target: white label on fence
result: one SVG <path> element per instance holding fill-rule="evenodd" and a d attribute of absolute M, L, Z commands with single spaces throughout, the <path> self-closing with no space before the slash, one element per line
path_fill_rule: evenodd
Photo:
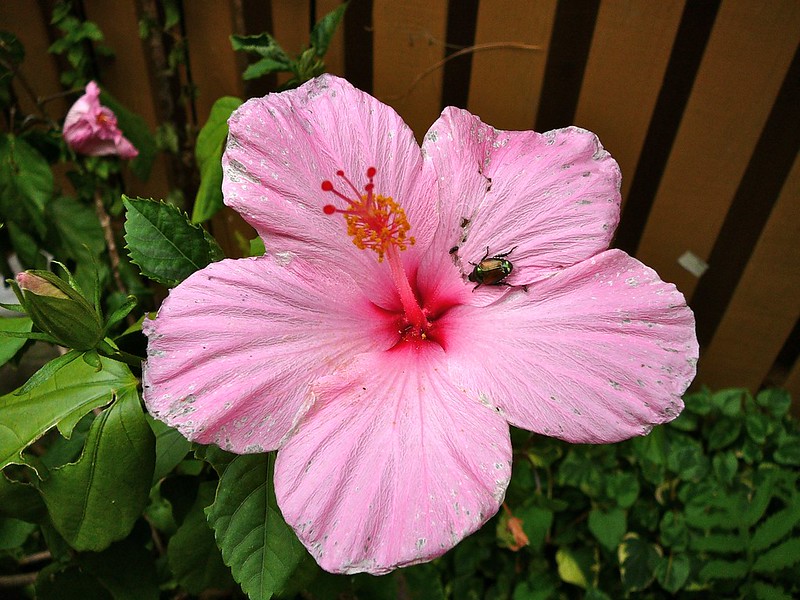
<path fill-rule="evenodd" d="M 709 266 L 706 262 L 692 252 L 687 250 L 684 254 L 679 257 L 677 262 L 685 269 L 695 276 L 699 278 L 705 273 Z"/>

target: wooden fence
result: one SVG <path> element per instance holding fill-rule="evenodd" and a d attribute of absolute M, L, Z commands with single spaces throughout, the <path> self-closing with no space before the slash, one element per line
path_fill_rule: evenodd
<path fill-rule="evenodd" d="M 420 137 L 446 104 L 463 106 L 498 128 L 545 130 L 573 123 L 594 131 L 619 162 L 623 173 L 623 215 L 616 242 L 679 286 L 696 312 L 702 350 L 698 382 L 714 387 L 784 385 L 800 398 L 800 258 L 796 249 L 800 235 L 800 65 L 800 1 L 789 0 L 352 0 L 342 30 L 336 35 L 327 58 L 328 69 L 395 107 Z M 183 16 L 177 32 L 161 40 L 140 40 L 137 26 L 141 17 L 163 18 L 163 6 L 155 0 L 76 0 L 87 19 L 97 22 L 116 58 L 97 61 L 97 77 L 117 98 L 153 125 L 174 117 L 181 101 L 163 78 L 165 46 L 187 43 L 189 60 L 178 76 L 197 88 L 196 99 L 183 104 L 186 122 L 202 125 L 216 97 L 263 95 L 276 80 L 244 84 L 240 77 L 247 57 L 230 50 L 229 34 L 271 32 L 287 50 L 297 52 L 307 41 L 311 22 L 337 5 L 338 0 L 176 0 Z M 46 51 L 58 33 L 48 26 L 52 0 L 3 0 L 0 4 L 0 23 L 20 37 L 27 51 L 23 72 L 40 95 L 59 92 L 59 62 Z M 131 182 L 134 193 L 164 197 L 175 183 L 174 161 L 162 160 L 147 184 Z M 218 237 L 237 224 L 228 216 L 214 223 Z"/>

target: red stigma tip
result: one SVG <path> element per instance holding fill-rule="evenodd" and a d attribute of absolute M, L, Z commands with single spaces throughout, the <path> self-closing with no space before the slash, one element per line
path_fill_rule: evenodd
<path fill-rule="evenodd" d="M 336 172 L 337 176 L 342 177 L 346 174 L 344 172 L 343 170 L 339 170 L 337 171 Z"/>
<path fill-rule="evenodd" d="M 322 190 L 328 192 L 333 190 L 333 185 L 331 181 L 326 180 L 322 182 L 321 186 Z"/>
<path fill-rule="evenodd" d="M 369 183 L 365 185 L 364 188 L 366 191 L 370 191 L 375 188 L 373 183 Z"/>
<path fill-rule="evenodd" d="M 327 215 L 331 215 L 335 213 L 336 212 L 336 208 L 332 205 L 328 204 L 323 207 L 323 212 Z"/>
<path fill-rule="evenodd" d="M 367 170 L 367 177 L 371 178 L 374 177 L 377 171 L 375 167 L 369 167 Z"/>

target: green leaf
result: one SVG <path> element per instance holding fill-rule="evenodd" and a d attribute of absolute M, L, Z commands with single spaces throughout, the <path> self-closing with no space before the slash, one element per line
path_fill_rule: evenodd
<path fill-rule="evenodd" d="M 167 552 L 169 565 L 177 581 L 190 593 L 197 594 L 208 588 L 228 588 L 234 585 L 230 570 L 225 565 L 214 539 L 214 534 L 206 520 L 204 508 L 214 500 L 215 482 L 204 482 L 200 486 L 196 500 L 177 532 L 170 540 Z"/>
<path fill-rule="evenodd" d="M 315 52 L 318 57 L 323 57 L 326 53 L 332 37 L 340 23 L 348 6 L 348 2 L 344 2 L 321 18 L 314 26 L 310 35 L 310 43 Z"/>
<path fill-rule="evenodd" d="M 62 250 L 66 255 L 62 259 L 71 258 L 77 261 L 84 260 L 90 261 L 95 257 L 100 256 L 106 248 L 104 234 L 94 210 L 73 198 L 62 196 L 52 200 L 47 207 L 48 222 L 53 226 L 61 242 Z"/>
<path fill-rule="evenodd" d="M 191 448 L 191 443 L 177 430 L 170 427 L 164 423 L 148 416 L 148 422 L 156 437 L 156 459 L 153 480 L 154 484 L 173 470 L 186 456 Z"/>
<path fill-rule="evenodd" d="M 712 461 L 712 468 L 718 480 L 725 485 L 731 484 L 737 472 L 738 462 L 736 455 L 732 450 L 714 455 Z"/>
<path fill-rule="evenodd" d="M 735 441 L 740 435 L 742 427 L 742 421 L 722 418 L 716 422 L 709 433 L 708 444 L 709 450 L 717 450 L 726 447 Z"/>
<path fill-rule="evenodd" d="M 221 160 L 228 132 L 227 120 L 235 109 L 239 107 L 243 101 L 238 98 L 226 96 L 218 99 L 213 105 L 208 119 L 198 135 L 195 150 L 195 154 L 201 178 L 192 214 L 192 223 L 199 223 L 207 220 L 223 207 L 223 203 L 221 186 L 222 182 L 222 171 Z"/>
<path fill-rule="evenodd" d="M 225 469 L 220 479 L 216 501 L 207 511 L 208 519 L 216 534 L 216 538 L 226 564 L 230 566 L 235 580 L 240 584 L 251 600 L 266 600 L 284 588 L 307 553 L 292 530 L 283 519 L 275 499 L 273 485 L 274 453 L 237 456 Z"/>
<path fill-rule="evenodd" d="M 565 582 L 573 584 L 585 589 L 588 587 L 589 577 L 589 573 L 587 567 L 570 549 L 562 547 L 557 550 L 556 555 L 556 560 L 559 577 Z"/>
<path fill-rule="evenodd" d="M 35 231 L 42 235 L 45 229 L 44 210 L 52 195 L 54 186 L 53 175 L 49 165 L 44 157 L 24 140 L 9 134 L 0 136 L 0 213 L 9 224 L 15 224 L 29 231 Z"/>
<path fill-rule="evenodd" d="M 29 484 L 9 480 L 0 472 L 0 516 L 14 518 L 30 522 L 37 522 L 46 517 L 46 508 L 40 496 L 35 487 Z"/>
<path fill-rule="evenodd" d="M 142 274 L 155 281 L 171 287 L 176 285 L 196 271 L 203 268 L 221 256 L 221 251 L 211 237 L 200 227 L 191 223 L 177 207 L 161 202 L 139 198 L 133 199 L 123 195 L 123 201 L 127 211 L 125 226 L 125 237 L 131 260 L 141 268 Z"/>
<path fill-rule="evenodd" d="M 0 552 L 14 549 L 23 545 L 29 536 L 37 529 L 36 525 L 20 520 L 13 518 L 0 518 Z"/>
<path fill-rule="evenodd" d="M 48 478 L 38 485 L 55 527 L 74 549 L 98 551 L 127 536 L 147 503 L 155 460 L 154 437 L 144 417 L 136 390 L 129 388 L 118 395 L 116 402 L 97 416 L 92 424 L 82 456 L 75 462 L 53 470 Z"/>
<path fill-rule="evenodd" d="M 546 539 L 547 533 L 552 524 L 554 517 L 553 511 L 535 505 L 521 508 L 516 511 L 516 516 L 522 520 L 523 530 L 528 538 L 531 549 L 535 550 L 543 548 Z"/>
<path fill-rule="evenodd" d="M 750 545 L 750 549 L 754 552 L 759 552 L 774 544 L 790 533 L 798 522 L 800 522 L 800 495 L 795 495 L 793 501 L 792 505 L 770 516 L 760 524 L 753 534 Z"/>
<path fill-rule="evenodd" d="M 778 464 L 795 466 L 800 464 L 800 436 L 796 435 L 791 435 L 785 437 L 778 442 L 778 447 L 774 453 L 773 458 Z"/>
<path fill-rule="evenodd" d="M 640 591 L 648 587 L 656 577 L 656 569 L 662 557 L 660 548 L 642 539 L 636 533 L 628 533 L 618 549 L 618 558 L 621 566 L 620 571 L 623 584 L 628 591 Z"/>
<path fill-rule="evenodd" d="M 741 579 L 747 576 L 748 570 L 748 565 L 746 561 L 742 560 L 729 561 L 725 560 L 708 560 L 700 571 L 699 576 L 700 580 L 725 579 Z"/>
<path fill-rule="evenodd" d="M 100 96 L 101 103 L 111 109 L 116 116 L 119 128 L 140 153 L 130 162 L 130 170 L 142 181 L 146 181 L 149 177 L 158 150 L 156 142 L 145 120 L 137 114 L 129 110 L 103 89 Z"/>
<path fill-rule="evenodd" d="M 656 569 L 656 577 L 659 583 L 664 589 L 673 594 L 677 593 L 685 584 L 689 576 L 691 570 L 690 562 L 688 556 L 681 554 L 671 556 L 662 557 Z"/>
<path fill-rule="evenodd" d="M 30 318 L 26 317 L 0 317 L 0 367 L 14 357 L 19 350 L 25 345 L 26 341 L 24 338 L 11 337 L 3 335 L 3 332 L 12 332 L 19 333 L 31 331 L 32 325 Z"/>
<path fill-rule="evenodd" d="M 283 65 L 283 70 L 290 70 L 292 62 L 291 59 L 282 48 L 275 38 L 265 32 L 260 34 L 247 36 L 233 35 L 230 38 L 232 46 L 234 50 L 255 53 L 264 58 L 268 58 Z"/>
<path fill-rule="evenodd" d="M 788 411 L 791 405 L 791 397 L 788 391 L 784 389 L 771 388 L 762 391 L 757 394 L 756 401 L 759 405 L 765 408 L 776 418 L 782 418 Z"/>
<path fill-rule="evenodd" d="M 718 409 L 724 416 L 735 417 L 741 413 L 743 399 L 750 394 L 745 388 L 736 388 L 718 391 L 711 396 L 711 404 Z"/>
<path fill-rule="evenodd" d="M 781 588 L 759 581 L 753 583 L 753 589 L 755 600 L 793 600 L 793 597 Z"/>
<path fill-rule="evenodd" d="M 65 568 L 63 564 L 57 562 L 49 565 L 40 571 L 35 583 L 36 600 L 113 600 L 112 596 L 100 583 L 97 579 L 75 566 L 70 566 Z"/>
<path fill-rule="evenodd" d="M 12 393 L 0 397 L 0 468 L 12 463 L 24 464 L 21 454 L 24 449 L 39 438 L 52 427 L 57 426 L 62 434 L 68 438 L 77 422 L 92 409 L 108 404 L 114 396 L 128 394 L 134 391 L 138 383 L 126 366 L 110 359 L 100 358 L 104 369 L 96 371 L 82 361 L 76 360 L 65 366 L 45 382 L 27 394 L 17 396 Z"/>
<path fill-rule="evenodd" d="M 132 536 L 125 540 L 115 543 L 101 553 L 82 553 L 78 555 L 78 562 L 83 570 L 94 576 L 113 596 L 114 600 L 159 600 L 159 588 L 155 562 L 150 552 Z"/>
<path fill-rule="evenodd" d="M 747 546 L 747 539 L 739 534 L 719 534 L 713 533 L 711 534 L 693 536 L 690 543 L 690 547 L 694 550 L 702 552 L 730 553 L 737 554 L 744 551 Z"/>
<path fill-rule="evenodd" d="M 757 413 L 748 414 L 745 420 L 745 424 L 748 435 L 758 444 L 763 444 L 766 440 L 768 433 L 769 435 L 770 421 L 768 417 L 760 413 L 756 412 Z"/>
<path fill-rule="evenodd" d="M 619 472 L 608 478 L 607 492 L 610 498 L 614 499 L 619 507 L 624 508 L 630 508 L 634 504 L 640 493 L 640 482 L 633 473 Z"/>
<path fill-rule="evenodd" d="M 284 63 L 268 58 L 263 58 L 249 65 L 242 74 L 242 78 L 247 81 L 255 79 L 271 73 L 286 72 L 288 69 Z"/>
<path fill-rule="evenodd" d="M 659 527 L 661 537 L 660 540 L 662 544 L 675 550 L 682 550 L 686 548 L 688 544 L 688 531 L 683 513 L 679 512 L 666 512 L 662 518 Z"/>
<path fill-rule="evenodd" d="M 796 537 L 788 540 L 782 543 L 761 555 L 757 558 L 753 566 L 753 571 L 761 573 L 771 573 L 791 566 L 800 561 L 800 537 Z"/>
<path fill-rule="evenodd" d="M 620 508 L 614 508 L 608 511 L 604 511 L 596 508 L 589 513 L 588 522 L 588 528 L 598 541 L 605 547 L 610 550 L 615 550 L 622 540 L 627 528 L 627 520 L 625 511 Z"/>

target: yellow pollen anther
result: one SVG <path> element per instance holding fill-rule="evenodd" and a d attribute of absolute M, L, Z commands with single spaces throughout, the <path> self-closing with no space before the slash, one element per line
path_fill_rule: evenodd
<path fill-rule="evenodd" d="M 337 175 L 342 178 L 355 193 L 355 198 L 347 196 L 336 190 L 330 181 L 323 181 L 321 189 L 333 193 L 347 203 L 348 207 L 344 209 L 338 209 L 332 205 L 327 205 L 322 208 L 326 214 L 339 213 L 343 215 L 347 224 L 347 233 L 352 239 L 354 244 L 361 249 L 370 249 L 377 253 L 379 263 L 392 245 L 403 251 L 415 243 L 414 237 L 408 236 L 410 226 L 403 208 L 391 197 L 373 194 L 373 177 L 377 171 L 372 167 L 366 171 L 370 182 L 364 186 L 365 194 L 360 193 L 345 176 L 343 171 L 338 171 Z"/>

